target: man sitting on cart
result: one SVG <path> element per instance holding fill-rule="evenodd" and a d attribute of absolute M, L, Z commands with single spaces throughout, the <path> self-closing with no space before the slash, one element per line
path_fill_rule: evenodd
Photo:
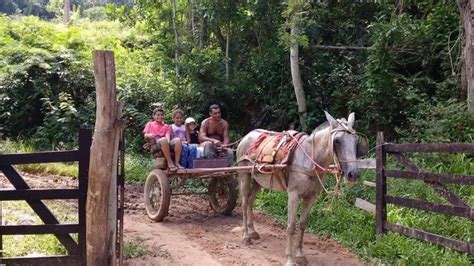
<path fill-rule="evenodd" d="M 229 126 L 228 122 L 221 117 L 221 111 L 220 107 L 216 104 L 212 104 L 209 108 L 209 117 L 204 120 L 201 125 L 201 128 L 199 132 L 199 140 L 202 147 L 203 145 L 207 151 L 206 146 L 210 145 L 214 147 L 216 151 L 218 156 L 221 155 L 227 158 L 229 167 L 233 163 L 234 159 L 233 151 L 230 149 L 228 149 L 229 139 Z"/>

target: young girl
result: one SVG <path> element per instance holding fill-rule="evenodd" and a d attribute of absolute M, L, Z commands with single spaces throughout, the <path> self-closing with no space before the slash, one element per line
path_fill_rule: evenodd
<path fill-rule="evenodd" d="M 174 138 L 178 138 L 182 141 L 180 142 L 186 143 L 186 129 L 184 125 L 182 124 L 183 122 L 183 118 L 184 114 L 182 110 L 178 109 L 173 112 L 173 116 L 172 117 L 174 122 L 175 123 L 171 125 L 171 133 L 173 137 Z"/>
<path fill-rule="evenodd" d="M 191 144 L 199 144 L 198 135 L 198 131 L 196 130 L 197 126 L 197 124 L 194 118 L 193 117 L 189 117 L 185 119 L 186 135 L 186 141 Z"/>
<path fill-rule="evenodd" d="M 145 140 L 150 143 L 152 148 L 152 152 L 161 151 L 163 155 L 167 161 L 168 169 L 171 171 L 176 171 L 178 167 L 182 168 L 179 163 L 181 158 L 182 144 L 180 139 L 171 139 L 170 134 L 169 127 L 164 122 L 164 110 L 160 108 L 156 108 L 153 112 L 153 117 L 154 121 L 151 121 L 147 123 L 143 131 Z M 174 149 L 175 155 L 175 159 L 174 164 L 171 158 L 170 151 L 170 146 Z"/>

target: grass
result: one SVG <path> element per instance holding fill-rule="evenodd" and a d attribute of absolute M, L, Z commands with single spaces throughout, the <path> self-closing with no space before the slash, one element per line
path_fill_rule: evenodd
<path fill-rule="evenodd" d="M 354 207 L 355 198 L 359 197 L 375 203 L 375 188 L 363 186 L 361 181 L 349 189 L 345 188 L 346 192 L 338 197 L 322 194 L 318 199 L 310 214 L 307 230 L 318 235 L 328 236 L 349 247 L 365 260 L 373 262 L 406 265 L 428 264 L 441 265 L 472 265 L 474 261 L 474 256 L 461 253 L 429 243 L 392 233 L 387 233 L 376 241 L 375 232 L 375 216 L 367 212 Z M 474 237 L 474 223 L 468 219 L 431 213 L 388 205 L 388 221 L 473 243 Z M 418 166 L 433 172 L 440 172 L 472 175 L 474 171 L 474 159 L 461 155 L 445 156 L 441 158 L 431 157 L 417 157 Z M 422 199 L 437 202 L 446 202 L 442 198 L 435 194 L 430 187 L 419 181 L 410 181 L 398 179 L 389 179 L 388 192 L 391 195 Z M 286 193 L 279 193 L 264 191 L 257 196 L 257 208 L 276 217 L 281 223 L 286 223 L 287 199 Z M 450 190 L 472 206 L 474 202 L 474 188 L 470 186 L 451 185 Z M 364 171 L 361 180 L 375 181 L 375 176 L 373 171 Z M 334 183 L 331 179 L 328 183 L 331 187 Z"/>
<path fill-rule="evenodd" d="M 135 237 L 130 240 L 126 240 L 123 247 L 124 254 L 124 258 L 133 258 L 142 257 L 148 254 L 148 247 L 144 243 L 144 239 L 143 239 L 139 237 Z"/>
<path fill-rule="evenodd" d="M 48 255 L 66 255 L 67 251 L 54 235 L 5 235 L 3 239 L 4 257 L 33 255 L 37 256 Z M 37 224 L 44 224 L 25 201 L 4 201 L 0 203 L 2 205 L 1 212 L 2 225 Z M 72 213 L 71 210 L 65 208 L 64 205 L 57 201 L 43 201 L 61 223 L 77 223 L 77 214 Z M 77 241 L 77 234 L 72 234 L 72 237 Z"/>

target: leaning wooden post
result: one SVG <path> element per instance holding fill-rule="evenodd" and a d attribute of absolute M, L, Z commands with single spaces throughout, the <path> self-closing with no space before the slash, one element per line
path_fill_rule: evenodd
<path fill-rule="evenodd" d="M 87 243 L 87 265 L 116 265 L 116 257 L 115 252 L 117 199 L 116 192 L 116 182 L 114 178 L 116 175 L 120 125 L 119 120 L 121 106 L 116 100 L 117 95 L 116 90 L 114 53 L 110 51 L 94 51 L 93 54 L 97 101 L 95 129 L 92 141 L 89 171 L 86 224 L 87 235 L 86 239 Z"/>
<path fill-rule="evenodd" d="M 385 153 L 383 143 L 384 145 L 384 139 L 383 132 L 378 132 L 377 136 L 376 145 L 376 233 L 379 238 L 384 232 L 384 224 L 387 218 L 386 209 L 386 203 L 385 199 L 386 191 L 386 178 L 384 173 L 385 161 Z"/>

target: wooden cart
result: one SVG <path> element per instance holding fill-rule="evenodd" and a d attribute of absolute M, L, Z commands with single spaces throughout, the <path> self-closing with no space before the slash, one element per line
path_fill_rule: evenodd
<path fill-rule="evenodd" d="M 145 183 L 145 206 L 148 217 L 154 221 L 161 222 L 168 214 L 172 194 L 174 195 L 207 194 L 210 206 L 217 213 L 229 216 L 236 206 L 238 197 L 238 181 L 235 174 L 246 172 L 250 172 L 254 170 L 254 166 L 235 166 L 233 167 L 205 168 L 180 169 L 175 172 L 171 172 L 167 169 L 161 169 L 157 167 L 150 172 Z M 186 184 L 193 181 L 197 181 L 207 186 L 207 191 L 180 191 Z M 285 165 L 271 165 L 265 170 L 278 169 L 285 167 Z"/>

